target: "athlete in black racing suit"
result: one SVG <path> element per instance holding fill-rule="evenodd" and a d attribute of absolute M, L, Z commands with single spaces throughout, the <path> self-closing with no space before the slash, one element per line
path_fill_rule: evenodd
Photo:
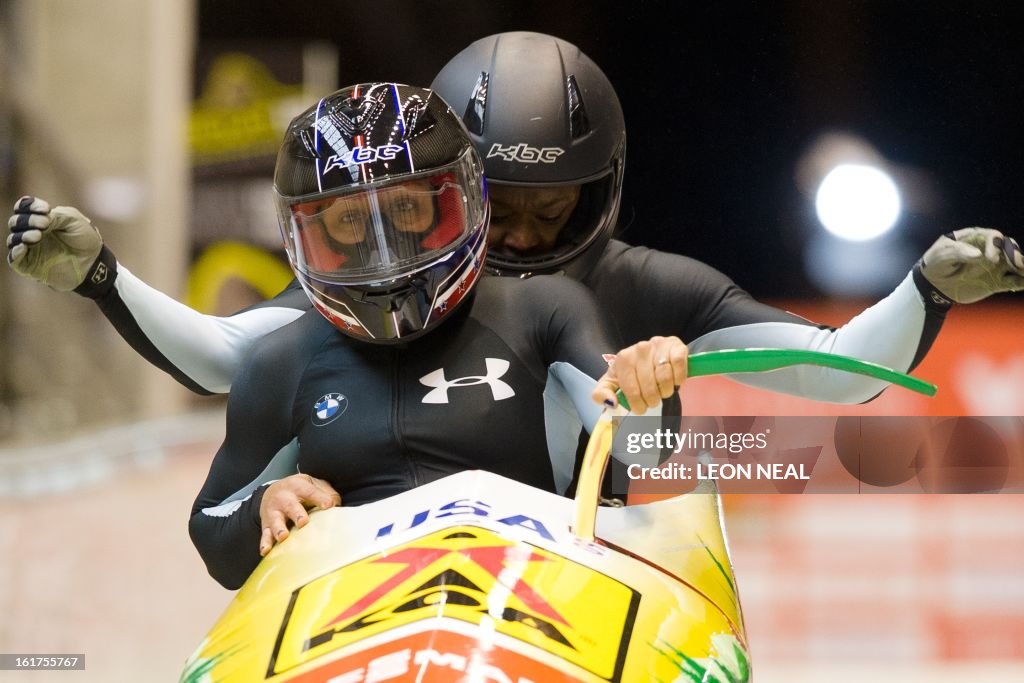
<path fill-rule="evenodd" d="M 437 329 L 405 345 L 366 344 L 343 335 L 318 312 L 310 311 L 260 340 L 236 380 L 228 401 L 228 433 L 193 508 L 189 530 L 213 577 L 229 588 L 240 585 L 259 561 L 260 503 L 266 481 L 299 471 L 334 483 L 345 506 L 371 502 L 465 469 L 485 469 L 548 491 L 564 490 L 572 471 L 576 446 L 574 433 L 559 441 L 556 423 L 547 431 L 539 426 L 561 420 L 566 413 L 593 421 L 599 408 L 589 400 L 593 382 L 607 367 L 600 354 L 617 349 L 599 322 L 598 313 L 586 289 L 569 279 L 546 276 L 523 281 L 493 277 L 482 277 L 473 299 Z"/>

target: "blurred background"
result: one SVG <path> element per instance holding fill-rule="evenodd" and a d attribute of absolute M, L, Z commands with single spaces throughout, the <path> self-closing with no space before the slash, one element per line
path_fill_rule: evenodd
<path fill-rule="evenodd" d="M 77 206 L 94 220 L 121 263 L 156 287 L 207 312 L 228 313 L 279 290 L 289 278 L 272 210 L 270 177 L 277 145 L 290 117 L 335 87 L 375 79 L 427 85 L 445 62 L 476 38 L 509 29 L 548 32 L 575 43 L 606 71 L 622 99 L 629 136 L 621 237 L 628 242 L 683 253 L 720 268 L 756 296 L 823 323 L 839 325 L 892 289 L 939 233 L 970 225 L 991 226 L 1024 239 L 1020 194 L 1024 163 L 1020 106 L 1024 99 L 1023 24 L 1014 3 L 800 1 L 707 3 L 556 1 L 340 2 L 69 0 L 0 1 L 0 204 L 10 207 L 22 193 Z M 0 652 L 85 652 L 87 672 L 22 674 L 15 680 L 170 680 L 231 597 L 208 578 L 186 536 L 187 514 L 223 432 L 223 399 L 195 397 L 136 357 L 89 301 L 31 283 L 2 268 L 0 283 Z M 727 500 L 728 523 L 758 680 L 1007 680 L 1024 676 L 1024 508 L 1019 495 L 735 496 Z M 686 410 L 703 415 L 1024 415 L 1024 351 L 1020 342 L 1024 297 L 1001 296 L 952 312 L 932 352 L 915 374 L 940 384 L 940 396 L 928 401 L 896 390 L 865 406 L 836 408 L 703 378 L 686 385 Z"/>

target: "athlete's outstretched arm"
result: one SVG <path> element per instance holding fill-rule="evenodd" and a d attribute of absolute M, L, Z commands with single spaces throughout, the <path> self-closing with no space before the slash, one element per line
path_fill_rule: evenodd
<path fill-rule="evenodd" d="M 968 228 L 939 237 L 894 292 L 838 329 L 819 328 L 781 323 L 757 323 L 716 330 L 694 341 L 690 347 L 693 352 L 722 348 L 763 347 L 804 348 L 860 358 L 905 371 L 911 370 L 922 361 L 938 334 L 947 313 L 954 303 L 973 303 L 996 293 L 1024 289 L 1024 258 L 1016 242 L 993 229 Z M 739 381 L 810 398 L 848 403 L 869 401 L 887 386 L 879 381 L 820 368 L 798 367 L 766 375 L 736 376 Z"/>
<path fill-rule="evenodd" d="M 51 207 L 43 200 L 33 197 L 22 197 L 16 204 L 9 222 L 7 261 L 15 271 L 60 291 L 73 291 L 94 300 L 121 336 L 142 356 L 191 390 L 202 394 L 227 393 L 237 372 L 240 359 L 256 339 L 296 318 L 309 308 L 308 300 L 298 288 L 288 288 L 272 301 L 227 317 L 204 315 L 149 286 L 117 262 L 112 252 L 104 245 L 99 232 L 86 217 L 73 207 Z"/>
<path fill-rule="evenodd" d="M 807 321 L 783 322 L 752 322 L 716 329 L 692 341 L 689 346 L 692 353 L 731 348 L 787 348 L 812 350 L 854 357 L 903 371 L 910 371 L 923 359 L 940 330 L 949 306 L 925 299 L 911 274 L 893 292 L 837 329 L 817 326 Z M 859 403 L 871 400 L 886 388 L 887 384 L 879 380 L 815 366 L 797 366 L 768 373 L 732 375 L 732 379 L 752 386 L 811 399 L 839 403 Z M 751 300 L 743 307 L 756 314 L 765 306 Z"/>
<path fill-rule="evenodd" d="M 657 334 L 676 334 L 688 342 L 690 353 L 728 348 L 773 347 L 818 350 L 856 357 L 905 371 L 917 366 L 932 345 L 953 302 L 968 303 L 997 292 L 1024 288 L 1024 269 L 1018 245 L 995 230 L 969 228 L 941 237 L 894 292 L 838 329 L 828 328 L 759 302 L 717 270 L 689 258 L 612 242 L 591 285 L 626 341 L 636 341 Z M 861 403 L 878 395 L 887 385 L 879 380 L 806 365 L 765 374 L 737 375 L 732 379 L 763 388 L 818 400 L 842 403 Z"/>

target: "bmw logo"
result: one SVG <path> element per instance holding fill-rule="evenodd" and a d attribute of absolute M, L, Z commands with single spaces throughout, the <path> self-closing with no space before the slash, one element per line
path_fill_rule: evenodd
<path fill-rule="evenodd" d="M 312 422 L 314 426 L 324 426 L 334 421 L 344 413 L 348 406 L 348 399 L 343 394 L 337 393 L 329 393 L 320 398 L 314 405 L 312 413 Z"/>

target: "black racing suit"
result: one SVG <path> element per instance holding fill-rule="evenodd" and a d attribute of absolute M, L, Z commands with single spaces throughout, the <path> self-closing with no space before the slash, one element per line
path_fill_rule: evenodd
<path fill-rule="evenodd" d="M 545 419 L 560 422 L 568 411 L 590 426 L 601 409 L 589 399 L 595 381 L 608 367 L 601 354 L 617 350 L 588 291 L 579 283 L 553 276 L 524 280 L 484 276 L 477 286 L 472 300 L 436 329 L 403 346 L 360 342 L 343 335 L 314 310 L 257 340 L 240 370 L 228 399 L 226 436 L 191 512 L 190 533 L 212 576 L 228 588 L 238 587 L 259 562 L 259 504 L 267 481 L 300 472 L 327 480 L 339 491 L 345 506 L 375 501 L 465 469 L 485 469 L 548 491 L 564 490 L 571 473 L 576 449 L 576 433 L 557 443 L 556 430 L 545 429 Z"/>

